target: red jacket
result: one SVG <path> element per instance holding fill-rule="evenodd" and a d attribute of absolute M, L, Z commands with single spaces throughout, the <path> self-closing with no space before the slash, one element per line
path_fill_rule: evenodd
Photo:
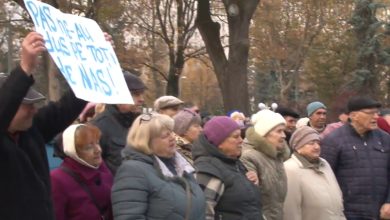
<path fill-rule="evenodd" d="M 54 205 L 56 220 L 95 220 L 100 219 L 100 212 L 94 204 L 90 197 L 75 179 L 59 168 L 57 168 L 51 172 L 52 193 L 52 197 Z M 113 176 L 104 163 L 96 170 L 81 164 L 70 158 L 65 158 L 64 162 L 60 165 L 70 169 L 80 176 L 81 180 L 85 182 L 96 199 L 99 206 L 105 211 L 105 215 L 110 217 L 107 219 L 112 219 L 111 192 L 111 188 L 113 184 Z"/>

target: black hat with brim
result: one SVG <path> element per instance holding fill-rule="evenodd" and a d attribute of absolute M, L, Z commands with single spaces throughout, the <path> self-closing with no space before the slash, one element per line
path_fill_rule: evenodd
<path fill-rule="evenodd" d="M 354 111 L 358 111 L 363 109 L 376 108 L 380 108 L 381 106 L 381 104 L 379 102 L 372 99 L 368 97 L 354 97 L 350 99 L 347 106 L 348 112 L 349 113 Z"/>

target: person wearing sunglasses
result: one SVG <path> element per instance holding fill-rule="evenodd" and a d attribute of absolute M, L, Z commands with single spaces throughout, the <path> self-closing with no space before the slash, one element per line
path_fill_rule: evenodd
<path fill-rule="evenodd" d="M 177 152 L 175 139 L 173 134 L 174 120 L 169 116 L 156 113 L 141 114 L 134 122 L 128 134 L 127 141 L 127 145 L 122 152 L 123 160 L 122 164 L 117 171 L 112 190 L 112 199 L 114 218 L 119 220 L 123 219 L 147 219 L 152 220 L 156 219 L 195 220 L 204 220 L 205 200 L 202 190 L 196 182 L 194 178 L 194 169 L 191 165 L 182 155 Z"/>
<path fill-rule="evenodd" d="M 56 220 L 99 219 L 112 220 L 111 195 L 111 188 L 113 184 L 113 177 L 110 171 L 102 160 L 102 151 L 99 142 L 101 136 L 101 132 L 96 126 L 88 124 L 75 124 L 68 127 L 62 134 L 63 150 L 66 156 L 60 167 L 51 172 L 52 194 L 52 198 L 54 205 Z"/>

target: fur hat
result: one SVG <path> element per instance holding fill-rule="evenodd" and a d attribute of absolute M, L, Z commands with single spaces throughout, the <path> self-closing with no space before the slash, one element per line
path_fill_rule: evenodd
<path fill-rule="evenodd" d="M 263 137 L 268 133 L 274 128 L 277 126 L 282 124 L 285 125 L 286 123 L 285 119 L 279 114 L 267 109 L 260 111 L 254 115 L 252 117 L 252 122 L 254 125 L 254 129 L 256 133 Z"/>
<path fill-rule="evenodd" d="M 207 140 L 212 144 L 216 146 L 218 146 L 228 137 L 229 137 L 232 132 L 238 129 L 240 129 L 238 124 L 232 119 L 230 117 L 224 116 L 215 116 L 207 122 L 206 123 L 203 130 L 204 134 L 205 135 Z"/>
<path fill-rule="evenodd" d="M 312 102 L 307 105 L 307 115 L 310 117 L 313 113 L 319 109 L 327 109 L 327 107 L 322 103 L 318 101 L 314 101 L 316 102 Z"/>
<path fill-rule="evenodd" d="M 173 130 L 177 135 L 181 136 L 185 134 L 192 124 L 196 124 L 197 122 L 200 126 L 201 122 L 201 119 L 199 115 L 189 109 L 185 108 L 177 113 L 173 118 L 174 120 L 174 128 Z"/>
<path fill-rule="evenodd" d="M 310 142 L 315 140 L 319 141 L 320 140 L 320 136 L 318 132 L 314 129 L 308 126 L 303 126 L 294 131 L 294 132 L 291 137 L 289 143 L 291 148 L 295 150 L 296 150 L 302 147 L 306 144 Z"/>
<path fill-rule="evenodd" d="M 184 102 L 176 97 L 172 96 L 162 96 L 155 100 L 154 104 L 154 108 L 156 111 L 167 108 L 171 107 L 178 106 L 184 103 Z"/>

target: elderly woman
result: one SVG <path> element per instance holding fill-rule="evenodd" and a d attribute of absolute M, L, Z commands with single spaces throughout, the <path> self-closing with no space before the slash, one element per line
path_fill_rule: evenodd
<path fill-rule="evenodd" d="M 288 190 L 286 200 L 284 204 L 285 220 L 344 220 L 342 194 L 334 174 L 329 164 L 323 159 L 319 157 L 320 153 L 320 136 L 318 132 L 312 128 L 307 126 L 303 126 L 294 132 L 290 140 L 290 144 L 294 151 L 292 157 L 284 163 L 288 182 Z"/>
<path fill-rule="evenodd" d="M 207 204 L 206 211 L 206 219 L 210 220 L 219 219 L 236 219 L 257 220 L 262 219 L 260 200 L 260 193 L 256 185 L 258 181 L 257 177 L 254 172 L 248 172 L 240 160 L 242 139 L 240 135 L 240 129 L 238 124 L 230 118 L 225 116 L 216 116 L 206 123 L 204 127 L 204 132 L 194 144 L 193 152 L 194 162 L 197 172 L 197 180 L 203 189 L 205 194 Z"/>
<path fill-rule="evenodd" d="M 176 143 L 178 148 L 178 152 L 182 154 L 189 163 L 193 164 L 192 153 L 192 145 L 195 140 L 197 140 L 200 133 L 203 130 L 201 126 L 201 119 L 199 115 L 189 109 L 185 108 L 173 117 L 174 121 L 174 128 Z"/>
<path fill-rule="evenodd" d="M 113 182 L 113 178 L 111 173 L 103 162 L 101 155 L 102 152 L 99 143 L 101 133 L 98 128 L 92 125 L 84 124 L 77 124 L 69 126 L 62 134 L 63 145 L 63 151 L 66 156 L 60 167 L 51 172 L 52 193 L 52 197 L 54 204 L 56 220 L 73 220 L 96 219 L 113 219 L 112 214 L 110 194 Z"/>
<path fill-rule="evenodd" d="M 244 140 L 242 156 L 240 158 L 248 170 L 256 172 L 259 177 L 259 188 L 261 192 L 263 205 L 262 209 L 263 213 L 267 220 L 281 220 L 283 217 L 283 205 L 287 190 L 287 182 L 286 175 L 284 170 L 283 161 L 289 157 L 290 152 L 285 140 L 285 134 L 284 132 L 286 123 L 284 118 L 279 114 L 266 109 L 258 112 L 252 118 L 253 127 L 247 129 L 246 135 L 246 139 Z"/>
<path fill-rule="evenodd" d="M 127 139 L 127 146 L 122 152 L 124 159 L 116 174 L 112 191 L 113 211 L 116 220 L 144 219 L 152 220 L 155 219 L 170 219 L 179 220 L 183 219 L 200 220 L 204 219 L 205 200 L 201 189 L 193 177 L 194 169 L 176 150 L 176 145 L 172 130 L 174 125 L 173 119 L 166 115 L 156 113 L 140 115 L 134 122 L 129 132 Z"/>

